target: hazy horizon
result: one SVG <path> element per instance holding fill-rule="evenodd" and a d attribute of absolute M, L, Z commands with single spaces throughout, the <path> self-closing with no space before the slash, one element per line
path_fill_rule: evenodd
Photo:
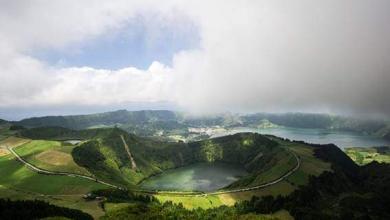
<path fill-rule="evenodd" d="M 91 108 L 78 108 L 62 109 L 64 108 L 46 110 L 40 109 L 35 109 L 34 111 L 30 111 L 18 110 L 20 111 L 11 110 L 8 112 L 2 112 L 3 116 L 0 116 L 0 119 L 11 121 L 19 121 L 25 119 L 38 117 L 55 116 L 64 116 L 87 115 L 105 113 L 110 112 L 123 111 L 170 111 L 179 113 L 183 113 L 189 117 L 211 117 L 227 115 L 240 115 L 263 114 L 309 114 L 328 115 L 339 116 L 349 118 L 353 118 L 365 120 L 374 120 L 389 121 L 389 119 L 387 118 L 375 116 L 368 116 L 362 117 L 358 115 L 339 114 L 326 112 L 314 112 L 294 111 L 266 112 L 262 111 L 250 112 L 234 112 L 230 111 L 210 113 L 194 113 L 180 109 L 174 108 L 173 106 L 167 107 L 162 107 L 165 105 L 156 105 L 152 107 L 147 108 L 143 108 L 144 105 L 140 104 L 127 108 L 112 108 L 110 107 L 102 109 L 101 107 L 97 107 L 95 110 L 91 110 Z"/>

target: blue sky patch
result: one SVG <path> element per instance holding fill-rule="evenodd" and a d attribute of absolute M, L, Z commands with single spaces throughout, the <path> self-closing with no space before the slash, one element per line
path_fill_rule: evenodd
<path fill-rule="evenodd" d="M 170 66 L 174 54 L 179 51 L 197 48 L 199 45 L 199 33 L 196 25 L 190 22 L 180 22 L 180 24 L 176 24 L 172 22 L 162 23 L 160 19 L 156 21 L 142 17 L 137 17 L 118 30 L 108 32 L 94 39 L 90 39 L 74 45 L 70 45 L 66 48 L 60 50 L 48 49 L 34 51 L 32 56 L 37 58 L 51 65 L 64 67 L 87 66 L 95 68 L 112 69 L 112 70 L 127 67 L 135 67 L 141 69 L 147 69 L 153 61 L 158 61 L 166 65 Z"/>

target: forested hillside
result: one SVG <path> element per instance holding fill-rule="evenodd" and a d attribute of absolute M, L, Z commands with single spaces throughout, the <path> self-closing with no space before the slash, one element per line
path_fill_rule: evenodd
<path fill-rule="evenodd" d="M 147 138 L 142 138 L 125 132 L 125 131 L 115 128 L 112 129 L 101 129 L 106 131 L 98 133 L 91 140 L 84 143 L 74 149 L 72 153 L 76 163 L 86 168 L 98 177 L 112 182 L 116 182 L 126 185 L 135 185 L 145 178 L 171 168 L 179 167 L 197 162 L 224 162 L 244 166 L 248 171 L 253 173 L 264 168 L 266 164 L 271 166 L 270 161 L 277 162 L 275 155 L 285 151 L 278 147 L 277 143 L 259 134 L 245 133 L 191 143 L 177 142 L 179 143 L 157 141 Z M 132 168 L 131 161 L 122 141 L 121 137 L 123 137 L 129 148 L 136 164 L 136 169 Z"/>
<path fill-rule="evenodd" d="M 118 219 L 123 218 L 142 219 L 169 218 L 192 219 L 276 219 L 278 218 L 269 216 L 270 213 L 277 213 L 282 210 L 286 210 L 296 219 L 316 219 L 321 220 L 334 219 L 338 220 L 349 219 L 390 219 L 390 199 L 390 165 L 386 164 L 381 164 L 374 162 L 362 167 L 359 167 L 334 145 L 312 145 L 318 158 L 330 162 L 332 166 L 332 172 L 326 171 L 317 177 L 311 176 L 307 185 L 303 185 L 287 196 L 279 196 L 275 197 L 271 196 L 253 197 L 249 200 L 236 203 L 233 207 L 228 207 L 224 206 L 205 210 L 201 209 L 189 210 L 180 205 L 169 203 L 162 204 L 152 199 L 142 199 L 142 202 L 134 203 L 123 208 L 107 212 L 103 219 Z M 115 198 L 111 198 L 110 201 L 115 201 Z M 118 200 L 122 202 L 125 200 Z"/>
<path fill-rule="evenodd" d="M 238 126 L 257 127 L 261 125 L 266 121 L 274 125 L 299 128 L 317 128 L 359 132 L 365 134 L 379 136 L 389 138 L 390 130 L 390 123 L 384 120 L 364 119 L 323 114 L 295 113 L 278 114 L 264 113 L 259 113 L 246 115 L 230 114 L 223 114 L 211 116 L 192 116 L 182 113 L 162 110 L 134 111 L 119 110 L 118 111 L 86 115 L 64 116 L 55 116 L 39 117 L 26 119 L 12 123 L 28 127 L 58 126 L 73 129 L 80 129 L 106 127 L 112 127 L 116 126 L 135 134 L 143 136 L 152 136 L 160 132 L 168 134 L 189 134 L 188 128 L 193 127 L 202 127 L 219 126 L 228 128 Z"/>

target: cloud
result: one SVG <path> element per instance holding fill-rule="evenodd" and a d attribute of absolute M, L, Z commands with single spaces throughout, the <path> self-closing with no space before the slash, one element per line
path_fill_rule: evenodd
<path fill-rule="evenodd" d="M 87 67 L 79 68 L 67 68 L 59 70 L 56 74 L 57 85 L 44 91 L 34 102 L 41 98 L 47 102 L 55 104 L 71 103 L 79 105 L 106 105 L 123 103 L 129 101 L 138 102 L 147 101 L 151 102 L 164 101 L 170 101 L 170 74 L 171 69 L 157 62 L 155 62 L 145 71 L 134 68 L 126 68 L 115 71 L 107 70 L 99 70 Z"/>
<path fill-rule="evenodd" d="M 389 2 L 384 0 L 372 1 L 367 0 L 319 1 L 302 0 L 298 1 L 136 1 L 118 1 L 106 3 L 91 1 L 37 1 L 31 4 L 20 1 L 2 1 L 0 9 L 0 79 L 5 85 L 0 88 L 0 106 L 58 105 L 87 104 L 109 105 L 125 102 L 145 102 L 166 101 L 176 103 L 186 110 L 196 112 L 247 111 L 318 111 L 390 116 L 390 103 L 388 97 L 390 93 L 390 30 Z M 130 67 L 118 70 L 102 70 L 89 67 L 75 68 L 62 68 L 50 66 L 26 54 L 34 48 L 59 48 L 66 50 L 71 44 L 85 42 L 92 38 L 121 28 L 139 13 L 152 16 L 157 12 L 160 18 L 174 18 L 178 14 L 187 16 L 198 26 L 200 39 L 199 48 L 178 52 L 173 59 L 171 67 L 155 62 L 146 71 Z M 175 22 L 181 19 L 161 19 L 165 22 Z M 153 31 L 149 31 L 151 39 L 155 38 Z"/>

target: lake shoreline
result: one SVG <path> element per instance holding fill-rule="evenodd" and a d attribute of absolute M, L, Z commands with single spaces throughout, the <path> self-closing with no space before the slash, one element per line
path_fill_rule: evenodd
<path fill-rule="evenodd" d="M 137 185 L 140 189 L 153 190 L 176 191 L 175 190 L 195 192 L 196 191 L 204 192 L 217 190 L 227 186 L 242 177 L 249 174 L 242 165 L 233 164 L 217 161 L 219 162 L 199 162 L 179 167 L 166 170 L 164 172 L 156 174 L 144 179 L 139 183 Z M 209 177 L 208 173 L 213 173 Z"/>

